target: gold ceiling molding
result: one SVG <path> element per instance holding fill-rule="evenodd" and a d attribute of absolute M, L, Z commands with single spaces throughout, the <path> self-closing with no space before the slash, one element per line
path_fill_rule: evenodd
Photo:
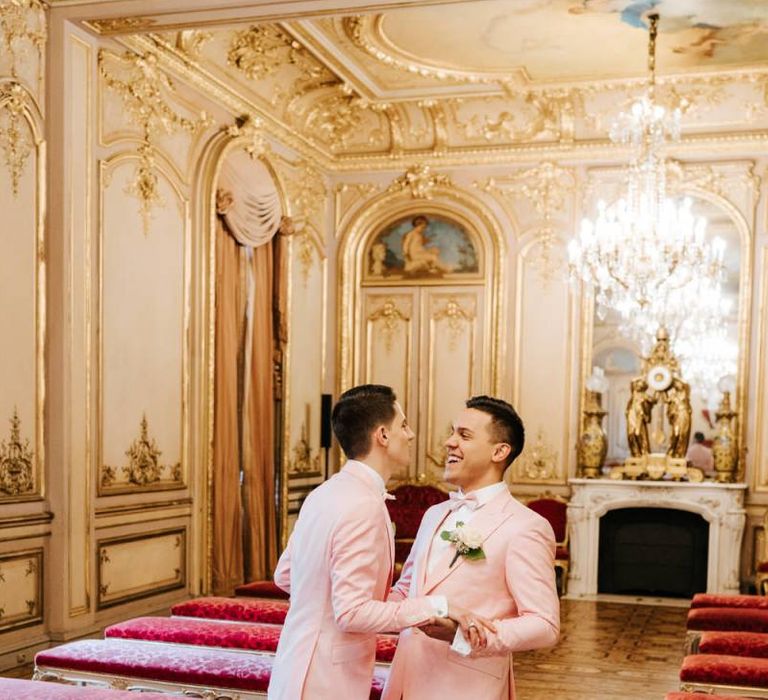
<path fill-rule="evenodd" d="M 115 35 L 142 31 L 146 31 L 156 25 L 157 21 L 155 18 L 147 17 L 119 17 L 117 18 L 95 19 L 84 21 L 83 24 L 95 32 L 101 35 Z"/>
<path fill-rule="evenodd" d="M 233 34 L 227 55 L 227 63 L 244 73 L 249 80 L 259 81 L 271 76 L 287 65 L 293 66 L 299 70 L 300 76 L 297 80 L 305 81 L 317 77 L 323 72 L 321 64 L 315 60 L 298 41 L 294 40 L 275 25 L 259 24 Z"/>
<path fill-rule="evenodd" d="M 496 75 L 491 76 L 480 73 L 446 67 L 442 68 L 433 67 L 398 54 L 396 47 L 386 40 L 381 32 L 384 15 L 377 15 L 355 16 L 345 18 L 342 25 L 347 36 L 354 45 L 382 63 L 406 72 L 443 81 L 454 81 L 473 84 L 480 83 L 498 85 L 506 81 L 504 76 Z"/>
<path fill-rule="evenodd" d="M 0 491 L 11 496 L 16 496 L 29 493 L 34 490 L 34 453 L 30 446 L 29 438 L 22 440 L 21 436 L 20 421 L 16 408 L 10 420 L 11 426 L 9 441 L 0 441 Z"/>
<path fill-rule="evenodd" d="M 170 481 L 180 483 L 182 475 L 181 464 L 177 463 L 173 465 L 162 465 L 159 460 L 162 451 L 158 448 L 155 438 L 150 438 L 147 418 L 144 414 L 140 423 L 140 433 L 125 453 L 128 458 L 128 465 L 121 468 L 127 477 L 129 484 L 141 487 L 158 483 L 162 480 L 163 472 L 168 472 Z M 110 487 L 116 479 L 117 469 L 111 466 L 102 465 L 101 483 L 102 487 Z"/>
<path fill-rule="evenodd" d="M 157 175 L 156 152 L 154 141 L 161 135 L 174 133 L 182 130 L 192 134 L 210 125 L 212 119 L 203 111 L 197 119 L 189 119 L 174 111 L 169 98 L 176 92 L 172 82 L 159 65 L 155 54 L 147 53 L 142 55 L 128 52 L 121 55 L 102 49 L 98 55 L 99 72 L 107 87 L 116 92 L 122 100 L 129 120 L 141 129 L 142 141 L 137 150 L 139 161 L 134 177 L 126 192 L 138 198 L 144 233 L 148 234 L 151 211 L 154 206 L 162 203 Z"/>
<path fill-rule="evenodd" d="M 204 45 L 213 39 L 213 33 L 194 29 L 179 31 L 176 36 L 176 47 L 180 50 L 186 53 L 191 57 L 196 58 L 200 55 L 201 50 Z"/>
<path fill-rule="evenodd" d="M 387 192 L 394 193 L 405 192 L 415 199 L 425 199 L 429 200 L 433 198 L 435 189 L 439 187 L 454 187 L 451 179 L 445 174 L 433 173 L 429 165 L 421 163 L 409 167 L 404 174 L 393 181 L 388 188 Z"/>
<path fill-rule="evenodd" d="M 12 192 L 14 197 L 18 197 L 20 180 L 28 159 L 33 150 L 34 146 L 29 126 L 26 122 L 25 113 L 27 106 L 27 92 L 21 84 L 12 82 L 0 87 L 0 148 L 3 154 L 3 159 L 10 175 Z"/>
<path fill-rule="evenodd" d="M 14 79 L 18 78 L 18 60 L 25 57 L 27 49 L 31 46 L 37 52 L 38 66 L 38 81 L 42 79 L 43 61 L 43 51 L 47 38 L 46 5 L 40 0 L 5 0 L 0 3 L 0 48 L 10 53 L 11 65 L 11 75 Z"/>

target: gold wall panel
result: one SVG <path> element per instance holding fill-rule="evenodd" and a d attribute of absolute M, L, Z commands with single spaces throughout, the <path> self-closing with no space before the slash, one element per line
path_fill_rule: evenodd
<path fill-rule="evenodd" d="M 188 214 L 186 200 L 164 172 L 158 186 L 165 205 L 154 209 L 149 231 L 144 233 L 140 214 L 132 198 L 126 193 L 132 178 L 136 159 L 121 157 L 101 165 L 102 213 L 100 223 L 100 277 L 101 302 L 99 331 L 100 349 L 100 431 L 98 488 L 101 495 L 134 491 L 180 488 L 184 486 L 187 363 L 188 299 Z"/>
<path fill-rule="evenodd" d="M 757 319 L 755 345 L 757 349 L 757 370 L 755 374 L 756 399 L 755 446 L 752 464 L 752 471 L 751 486 L 756 491 L 768 491 L 768 417 L 766 413 L 768 406 L 768 351 L 768 245 L 764 245 L 756 253 L 759 263 L 758 273 L 760 281 L 758 293 L 757 308 Z"/>
<path fill-rule="evenodd" d="M 401 290 L 395 289 L 385 291 L 368 288 L 362 290 L 362 314 L 360 332 L 361 352 L 358 377 L 354 383 L 376 383 L 392 386 L 411 425 L 417 426 L 418 398 L 418 377 L 414 377 L 419 340 L 417 331 L 419 322 L 418 289 Z M 408 473 L 393 474 L 393 478 L 408 478 Z"/>
<path fill-rule="evenodd" d="M 90 312 L 93 295 L 90 249 L 92 242 L 92 209 L 94 121 L 93 86 L 91 78 L 93 47 L 72 33 L 69 38 L 68 49 L 71 72 L 69 83 L 72 97 L 67 103 L 69 114 L 67 134 L 67 179 L 71 194 L 68 204 L 67 226 L 70 243 L 70 266 L 72 279 L 78 281 L 70 290 L 69 321 L 69 373 L 72 396 L 80 399 L 69 402 L 68 409 L 72 435 L 68 472 L 68 503 L 67 532 L 68 542 L 67 591 L 69 617 L 89 614 L 91 606 L 92 554 L 91 528 L 93 485 L 93 434 L 90 420 L 93 403 L 91 391 L 93 347 L 93 318 Z"/>
<path fill-rule="evenodd" d="M 515 322 L 515 356 L 513 378 L 513 403 L 523 419 L 527 434 L 527 447 L 512 468 L 511 481 L 518 483 L 537 483 L 560 484 L 566 482 L 572 442 L 571 432 L 573 365 L 574 309 L 566 275 L 549 278 L 539 266 L 539 242 L 534 238 L 528 241 L 518 257 Z M 535 446 L 538 433 L 541 431 L 540 447 L 551 455 L 550 468 L 536 472 L 528 465 L 528 455 Z M 564 254 L 562 242 L 558 240 L 554 252 L 562 261 Z"/>
<path fill-rule="evenodd" d="M 101 609 L 168 591 L 185 588 L 187 579 L 187 542 L 186 529 L 179 528 L 150 534 L 142 534 L 102 539 L 97 542 L 97 553 L 98 589 L 97 608 Z"/>
<path fill-rule="evenodd" d="M 324 373 L 324 347 L 327 306 L 327 261 L 314 236 L 309 233 L 294 235 L 291 241 L 289 340 L 291 351 L 283 374 L 288 387 L 286 405 L 288 440 L 285 445 L 288 479 L 299 478 L 322 479 L 324 472 L 324 454 L 320 447 L 320 410 Z"/>
<path fill-rule="evenodd" d="M 0 502 L 38 498 L 42 495 L 43 435 L 45 301 L 45 269 L 43 257 L 44 175 L 44 148 L 38 134 L 42 127 L 27 91 L 20 89 L 19 96 L 22 107 L 15 121 L 19 136 L 31 149 L 16 173 L 16 183 L 8 165 L 0 157 L 0 210 L 3 218 L 0 248 L 0 333 L 4 339 L 0 362 Z M 0 95 L 0 118 L 8 117 Z"/>
<path fill-rule="evenodd" d="M 6 632 L 12 629 L 43 623 L 43 582 L 44 578 L 43 563 L 43 549 L 32 549 L 26 551 L 9 553 L 0 555 L 0 632 Z"/>
<path fill-rule="evenodd" d="M 419 377 L 426 378 L 426 387 L 421 381 L 419 389 L 419 405 L 420 429 L 417 435 L 418 473 L 441 479 L 444 467 L 445 451 L 443 445 L 451 431 L 453 422 L 467 398 L 481 391 L 483 368 L 487 359 L 482 344 L 485 309 L 483 287 L 469 289 L 465 288 L 447 289 L 428 288 L 422 290 L 422 346 Z"/>

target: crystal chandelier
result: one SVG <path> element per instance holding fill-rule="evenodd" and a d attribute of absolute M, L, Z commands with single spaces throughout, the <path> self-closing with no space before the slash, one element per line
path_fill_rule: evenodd
<path fill-rule="evenodd" d="M 611 141 L 631 146 L 626 195 L 610 207 L 599 201 L 596 221 L 583 220 L 579 236 L 569 243 L 569 266 L 573 277 L 582 279 L 594 289 L 598 313 L 602 319 L 610 308 L 619 312 L 626 326 L 673 326 L 673 315 L 690 311 L 687 301 L 698 299 L 703 287 L 710 294 L 718 294 L 724 270 L 723 259 L 725 244 L 721 239 L 706 241 L 706 219 L 694 214 L 692 199 L 686 198 L 679 201 L 668 198 L 666 192 L 666 163 L 663 150 L 666 139 L 679 139 L 680 109 L 669 111 L 655 102 L 655 51 L 658 15 L 650 15 L 648 70 L 649 76 L 646 94 L 634 103 L 629 113 L 622 113 L 610 132 Z"/>
<path fill-rule="evenodd" d="M 734 375 L 737 371 L 738 349 L 736 342 L 729 336 L 726 327 L 721 326 L 712 326 L 698 333 L 680 337 L 674 344 L 674 351 L 680 360 L 682 378 L 691 385 L 710 408 L 715 408 L 719 396 L 718 383 L 721 378 Z"/>

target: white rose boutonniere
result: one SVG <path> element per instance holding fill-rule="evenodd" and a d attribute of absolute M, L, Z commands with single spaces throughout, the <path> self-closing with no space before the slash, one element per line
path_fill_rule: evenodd
<path fill-rule="evenodd" d="M 441 538 L 454 544 L 456 551 L 449 568 L 452 567 L 460 556 L 472 561 L 482 560 L 486 558 L 485 553 L 482 548 L 483 537 L 481 533 L 460 521 L 456 523 L 456 529 L 449 531 L 444 529 L 441 533 Z"/>

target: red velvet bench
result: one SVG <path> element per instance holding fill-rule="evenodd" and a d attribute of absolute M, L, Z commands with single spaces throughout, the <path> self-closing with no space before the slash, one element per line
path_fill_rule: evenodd
<path fill-rule="evenodd" d="M 167 644 L 113 638 L 102 640 L 84 640 L 72 642 L 38 653 L 35 659 L 35 679 L 74 683 L 104 684 L 137 690 L 158 691 L 216 699 L 233 695 L 241 700 L 253 700 L 266 698 L 274 656 L 269 654 Z M 376 666 L 370 698 L 376 700 L 380 697 L 388 670 Z M 137 700 L 146 696 L 136 695 Z"/>
<path fill-rule="evenodd" d="M 689 609 L 687 620 L 686 654 L 697 653 L 702 631 L 744 632 L 768 633 L 768 609 L 731 607 L 732 608 L 709 608 L 702 607 Z"/>
<path fill-rule="evenodd" d="M 276 652 L 282 626 L 259 623 L 245 623 L 184 618 L 141 617 L 110 626 L 104 632 L 106 638 L 119 638 L 210 647 L 228 648 L 261 652 Z M 378 635 L 377 642 L 376 660 L 380 663 L 391 663 L 397 646 L 397 636 L 389 635 Z"/>
<path fill-rule="evenodd" d="M 240 585 L 235 588 L 235 595 L 240 596 L 274 599 L 289 600 L 289 595 L 275 584 L 274 581 L 256 581 Z"/>
<path fill-rule="evenodd" d="M 768 658 L 768 634 L 748 632 L 728 632 L 706 631 L 701 633 L 698 645 L 698 653 L 763 658 Z"/>
<path fill-rule="evenodd" d="M 203 597 L 187 601 L 174 605 L 171 609 L 172 615 L 177 616 L 246 622 L 256 622 L 280 625 L 284 623 L 289 606 L 288 601 L 250 598 Z"/>
<path fill-rule="evenodd" d="M 150 693 L 138 693 L 117 690 L 67 685 L 63 685 L 26 680 L 0 678 L 0 700 L 140 700 L 169 700 L 168 694 Z"/>
<path fill-rule="evenodd" d="M 739 595 L 709 594 L 699 593 L 694 595 L 691 604 L 691 608 L 737 608 L 760 609 L 768 609 L 768 597 L 756 595 Z"/>
<path fill-rule="evenodd" d="M 685 656 L 680 672 L 681 691 L 728 694 L 744 697 L 759 698 L 768 698 L 768 659 L 706 654 Z"/>

